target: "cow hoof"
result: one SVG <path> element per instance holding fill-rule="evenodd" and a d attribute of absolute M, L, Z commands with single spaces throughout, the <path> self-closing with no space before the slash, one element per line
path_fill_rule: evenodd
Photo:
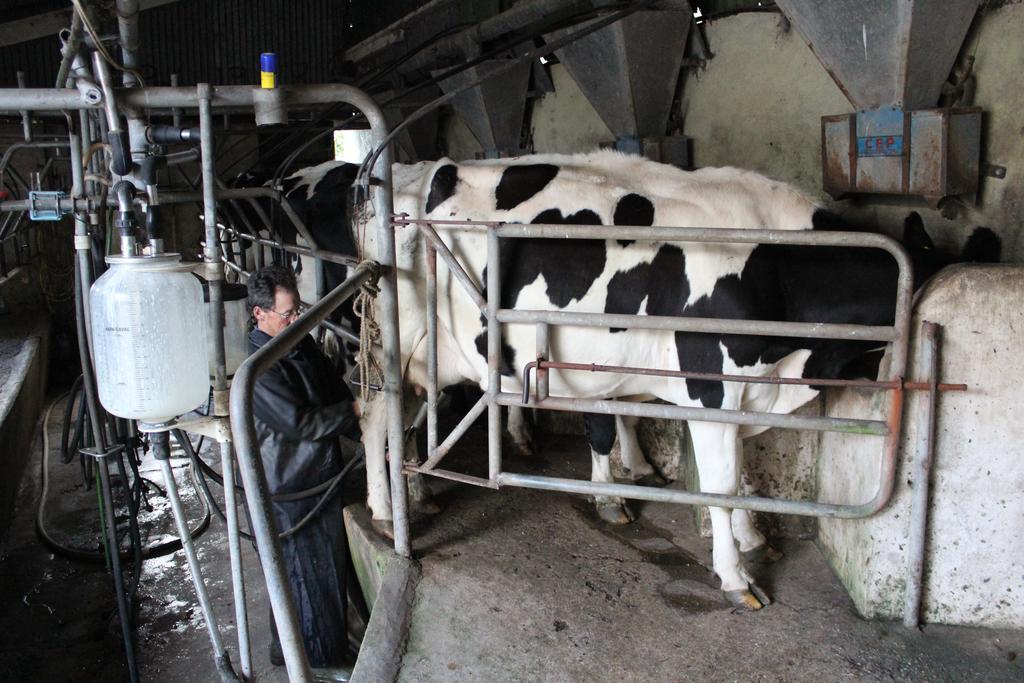
<path fill-rule="evenodd" d="M 652 487 L 664 487 L 669 482 L 665 478 L 656 471 L 652 471 L 634 480 L 634 484 L 641 486 Z"/>
<path fill-rule="evenodd" d="M 531 458 L 536 455 L 536 451 L 531 441 L 512 438 L 508 443 L 520 457 Z"/>
<path fill-rule="evenodd" d="M 782 552 L 766 543 L 748 551 L 742 553 L 744 560 L 752 564 L 770 564 L 779 561 L 783 556 Z"/>
<path fill-rule="evenodd" d="M 379 535 L 385 537 L 391 540 L 394 540 L 394 535 L 393 522 L 389 519 L 385 520 L 371 519 L 371 528 Z"/>
<path fill-rule="evenodd" d="M 411 501 L 410 512 L 414 518 L 418 518 L 436 515 L 440 513 L 442 509 L 433 499 L 426 499 L 425 500 Z"/>
<path fill-rule="evenodd" d="M 755 593 L 748 589 L 739 589 L 733 590 L 723 591 L 727 601 L 740 611 L 753 611 L 760 610 L 766 603 L 761 601 Z M 759 588 L 757 592 L 763 593 Z"/>
<path fill-rule="evenodd" d="M 626 505 L 621 503 L 616 503 L 609 502 L 605 503 L 597 503 L 596 506 L 597 513 L 601 520 L 610 525 L 625 525 L 634 521 L 635 517 Z"/>

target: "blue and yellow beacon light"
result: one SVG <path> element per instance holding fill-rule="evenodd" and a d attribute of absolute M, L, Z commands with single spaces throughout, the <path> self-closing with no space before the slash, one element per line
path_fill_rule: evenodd
<path fill-rule="evenodd" d="M 260 58 L 261 80 L 261 87 L 265 89 L 272 89 L 276 88 L 277 72 L 277 57 L 276 53 L 269 52 L 267 53 L 261 53 Z"/>

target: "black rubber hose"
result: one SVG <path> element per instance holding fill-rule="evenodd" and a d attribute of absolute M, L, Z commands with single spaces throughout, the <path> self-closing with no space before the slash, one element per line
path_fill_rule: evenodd
<path fill-rule="evenodd" d="M 278 538 L 286 538 L 296 533 L 306 526 L 322 509 L 326 503 L 336 492 L 339 486 L 346 476 L 363 464 L 364 458 L 361 453 L 345 464 L 339 474 L 320 484 L 307 490 L 291 494 L 280 494 L 271 498 L 275 502 L 296 501 L 311 497 L 317 492 L 324 491 L 323 495 L 310 512 L 294 526 L 280 534 Z M 199 457 L 189 438 L 179 430 L 172 430 L 176 439 L 192 460 L 202 491 L 206 497 L 209 506 L 221 520 L 226 523 L 226 517 L 216 502 L 205 478 L 208 474 L 223 487 L 223 478 Z M 239 530 L 240 535 L 247 540 L 255 542 L 252 535 Z M 236 485 L 236 490 L 243 496 L 245 495 L 243 487 Z"/>
<path fill-rule="evenodd" d="M 71 422 L 73 409 L 77 398 L 78 393 L 82 385 L 82 375 L 80 374 L 75 380 L 69 392 L 62 423 L 62 428 L 60 445 L 62 464 L 68 464 L 71 460 L 76 450 L 72 450 L 69 446 L 69 433 L 71 433 Z M 71 440 L 77 442 L 79 435 L 79 429 L 77 422 Z"/>
<path fill-rule="evenodd" d="M 35 524 L 37 534 L 42 542 L 54 552 L 74 560 L 96 564 L 105 564 L 105 553 L 97 550 L 67 546 L 60 543 L 51 536 L 45 524 L 45 506 L 49 484 L 49 473 L 48 462 L 49 442 L 47 431 L 50 413 L 59 398 L 54 401 L 46 412 L 43 423 L 43 451 L 41 461 L 41 469 L 42 489 L 37 509 Z M 175 539 L 143 547 L 141 555 L 142 560 L 158 557 L 175 552 L 181 548 L 180 539 Z M 204 514 L 203 518 L 190 534 L 193 540 L 197 539 L 208 529 L 211 518 L 210 509 L 203 500 Z M 118 552 L 122 561 L 131 562 L 133 558 L 132 554 L 125 552 Z M 162 492 L 158 485 L 148 483 Z M 93 458 L 84 455 L 91 464 Z"/>
<path fill-rule="evenodd" d="M 137 594 L 142 572 L 142 554 L 143 548 L 138 525 L 138 506 L 134 496 L 133 488 L 137 485 L 130 482 L 124 462 L 124 458 L 127 452 L 127 447 L 115 455 L 118 472 L 122 479 L 128 513 L 128 523 L 134 569 L 131 583 L 128 593 L 130 602 L 132 602 Z"/>

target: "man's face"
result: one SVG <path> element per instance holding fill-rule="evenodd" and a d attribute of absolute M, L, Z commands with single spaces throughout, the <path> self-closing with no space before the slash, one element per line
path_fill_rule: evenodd
<path fill-rule="evenodd" d="M 258 306 L 252 308 L 257 328 L 272 337 L 276 336 L 294 321 L 298 317 L 299 307 L 299 300 L 296 292 L 278 286 L 275 291 L 274 305 L 273 309 L 265 310 Z"/>

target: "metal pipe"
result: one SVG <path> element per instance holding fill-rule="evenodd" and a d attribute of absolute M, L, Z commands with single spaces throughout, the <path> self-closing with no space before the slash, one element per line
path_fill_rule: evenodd
<path fill-rule="evenodd" d="M 138 18 L 139 8 L 139 0 L 116 0 L 116 13 L 118 18 L 119 36 L 119 41 L 121 49 L 122 65 L 128 68 L 123 72 L 123 84 L 127 87 L 136 87 L 142 85 L 131 71 L 138 68 L 137 53 L 139 46 Z"/>
<path fill-rule="evenodd" d="M 183 506 L 180 499 L 174 474 L 170 464 L 169 441 L 168 432 L 154 432 L 149 436 L 155 456 L 163 475 L 167 497 L 170 502 L 173 516 L 195 591 L 203 614 L 218 670 L 223 681 L 238 681 L 237 677 L 231 671 L 230 660 L 222 642 L 215 615 L 206 588 Z"/>
<path fill-rule="evenodd" d="M 403 423 L 402 371 L 397 293 L 397 269 L 394 232 L 390 220 L 393 210 L 393 199 L 391 150 L 387 142 L 387 124 L 382 111 L 373 100 L 357 89 L 350 88 L 350 97 L 337 97 L 362 111 L 370 125 L 373 144 L 380 152 L 376 166 L 370 169 L 382 182 L 375 186 L 376 199 L 378 259 L 384 270 L 380 282 L 380 316 L 382 332 L 384 391 L 388 415 L 389 472 L 395 552 L 404 557 L 411 557 L 411 544 L 409 539 L 407 486 L 403 471 L 404 434 Z"/>
<path fill-rule="evenodd" d="M 200 140 L 204 223 L 205 231 L 204 261 L 208 264 L 218 264 L 214 277 L 208 277 L 210 298 L 210 330 L 213 335 L 214 395 L 215 414 L 224 414 L 217 411 L 217 394 L 227 389 L 226 356 L 224 341 L 224 328 L 225 314 L 223 304 L 223 269 L 220 265 L 220 254 L 218 228 L 216 218 L 214 151 L 212 113 L 210 105 L 211 91 L 209 84 L 199 84 L 196 88 L 196 95 L 199 101 Z"/>
<path fill-rule="evenodd" d="M 438 360 L 437 329 L 437 252 L 434 246 L 428 243 L 426 251 L 427 280 L 426 284 L 427 352 L 427 448 L 428 458 L 434 455 L 437 447 L 438 431 L 437 403 L 438 397 Z"/>
<path fill-rule="evenodd" d="M 92 285 L 91 239 L 88 234 L 88 225 L 83 211 L 77 210 L 73 212 L 74 218 L 74 245 L 78 267 L 76 271 L 76 286 L 82 287 L 82 314 L 86 322 L 84 329 L 87 349 L 93 348 L 92 334 L 90 321 L 91 311 L 88 293 Z M 72 182 L 72 197 L 76 202 L 85 190 L 82 143 L 73 129 L 73 123 L 69 120 L 69 132 L 68 137 Z"/>
<path fill-rule="evenodd" d="M 559 478 L 502 472 L 497 480 L 500 486 L 513 486 L 543 490 L 601 496 L 612 496 L 646 501 L 745 509 L 769 513 L 849 519 L 869 516 L 875 512 L 864 513 L 862 506 L 850 505 L 835 505 L 803 501 L 792 501 L 752 496 L 740 496 L 647 487 L 629 484 L 600 483 Z"/>
<path fill-rule="evenodd" d="M 428 450 L 428 459 L 419 467 L 423 470 L 431 470 L 443 459 L 454 445 L 474 423 L 488 406 L 490 402 L 488 396 L 484 394 L 451 432 L 441 445 L 433 451 Z"/>
<path fill-rule="evenodd" d="M 17 112 L 22 109 L 38 112 L 99 108 L 98 106 L 83 102 L 77 93 L 46 88 L 26 88 L 22 90 L 6 90 L 0 93 L 0 114 L 7 112 Z M 377 106 L 364 92 L 348 85 L 332 83 L 303 85 L 285 85 L 278 88 L 289 105 L 310 105 L 333 104 L 344 101 L 366 112 L 363 104 Z M 170 87 L 166 86 L 118 89 L 116 93 L 118 102 L 125 106 L 148 110 L 180 108 L 195 111 L 198 107 L 194 88 L 187 86 Z M 215 109 L 233 108 L 252 111 L 254 104 L 253 92 L 260 90 L 259 86 L 245 85 L 218 85 L 211 97 L 211 106 Z"/>
<path fill-rule="evenodd" d="M 587 412 L 616 415 L 682 420 L 689 420 L 759 426 L 764 426 L 882 436 L 889 435 L 890 431 L 886 423 L 878 420 L 810 416 L 752 411 L 679 406 L 666 404 L 643 403 L 615 400 L 551 397 L 526 406 L 518 394 L 503 392 L 498 395 L 498 404 L 573 412 Z"/>
<path fill-rule="evenodd" d="M 105 518 L 111 521 L 106 527 L 107 540 L 123 640 L 125 648 L 129 678 L 133 683 L 139 680 L 133 635 L 131 629 L 131 615 L 125 590 L 113 507 L 109 473 L 106 455 L 107 444 L 92 364 L 91 347 L 91 328 L 88 310 L 88 296 L 91 285 L 91 266 L 88 252 L 82 246 L 88 239 L 81 216 L 76 214 L 75 227 L 75 246 L 78 257 L 75 262 L 75 283 L 76 325 L 84 394 L 97 456 Z M 84 185 L 81 163 L 81 149 L 69 119 L 69 144 L 71 148 L 73 191 L 81 191 Z"/>
<path fill-rule="evenodd" d="M 61 31 L 62 46 L 61 51 L 62 59 L 58 69 L 58 73 L 55 84 L 56 89 L 66 87 L 73 59 L 78 55 L 83 29 L 82 16 L 76 11 L 72 13 L 71 25 L 66 35 Z"/>
<path fill-rule="evenodd" d="M 938 325 L 925 320 L 920 331 L 922 335 L 919 362 L 930 388 L 928 395 L 922 398 L 920 407 L 921 419 L 918 424 L 916 456 L 913 462 L 910 477 L 912 484 L 911 514 L 907 547 L 907 574 L 903 621 L 905 628 L 916 628 L 920 621 L 921 602 L 923 590 L 923 576 L 927 538 L 929 493 L 935 437 L 939 370 L 937 345 Z"/>
<path fill-rule="evenodd" d="M 552 325 L 591 327 L 604 327 L 727 334 L 739 334 L 759 336 L 795 337 L 871 341 L 896 341 L 897 333 L 893 327 L 840 324 L 783 322 L 779 321 L 742 320 L 713 318 L 658 316 L 537 310 L 500 309 L 497 313 L 497 318 L 500 323 L 523 324 L 546 323 Z"/>
<path fill-rule="evenodd" d="M 489 480 L 496 481 L 502 467 L 501 438 L 501 411 L 496 399 L 501 392 L 501 327 L 497 314 L 501 304 L 500 239 L 496 231 L 490 231 L 488 235 L 487 254 L 487 340 L 488 386 L 487 394 L 489 398 L 488 415 L 488 458 Z"/>
<path fill-rule="evenodd" d="M 253 417 L 253 394 L 257 377 L 282 358 L 318 324 L 376 274 L 371 263 L 358 265 L 352 276 L 325 296 L 280 333 L 246 359 L 238 368 L 230 392 L 230 421 L 252 529 L 259 549 L 259 555 L 290 680 L 308 682 L 313 680 L 304 648 L 294 602 L 284 566 L 281 547 L 275 523 L 270 513 L 270 497 L 265 473 L 260 456 Z"/>
<path fill-rule="evenodd" d="M 103 94 L 103 106 L 108 127 L 107 140 L 111 147 L 111 172 L 117 175 L 126 175 L 131 169 L 130 141 L 127 132 L 123 128 L 118 111 L 119 101 L 115 95 L 110 74 L 106 63 L 99 53 L 95 52 L 93 56 L 93 68 Z M 59 90 L 54 92 L 61 93 Z"/>
<path fill-rule="evenodd" d="M 439 253 L 451 272 L 461 284 L 481 312 L 486 312 L 487 302 L 477 286 L 466 272 L 458 260 L 443 241 L 432 226 L 428 224 L 419 224 L 420 231 L 426 238 L 432 247 Z"/>
<path fill-rule="evenodd" d="M 236 498 L 233 452 L 231 441 L 220 442 L 226 524 L 228 532 L 228 537 L 237 635 L 241 673 L 244 680 L 250 680 L 252 676 L 252 660 L 249 635 L 244 577 L 241 552 L 241 539 Z"/>

